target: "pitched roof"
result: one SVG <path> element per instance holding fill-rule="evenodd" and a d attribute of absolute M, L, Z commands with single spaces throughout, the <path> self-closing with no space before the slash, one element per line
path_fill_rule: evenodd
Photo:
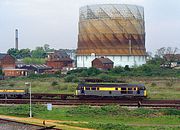
<path fill-rule="evenodd" d="M 50 69 L 52 67 L 50 67 L 45 64 L 31 64 L 31 66 L 37 69 Z"/>
<path fill-rule="evenodd" d="M 62 50 L 58 50 L 57 52 L 56 50 L 54 54 L 58 56 L 60 57 L 58 58 L 66 58 L 70 56 L 66 53 L 66 52 Z"/>
<path fill-rule="evenodd" d="M 36 69 L 51 69 L 53 67 L 50 67 L 45 64 L 31 64 L 27 65 L 24 65 L 21 67 L 18 68 L 25 69 L 32 68 L 32 67 Z"/>
<path fill-rule="evenodd" d="M 58 50 L 54 51 L 54 53 L 51 53 L 50 56 L 49 61 L 73 61 L 70 57 L 65 51 L 61 50 Z"/>
<path fill-rule="evenodd" d="M 3 53 L 0 53 L 0 60 L 4 58 L 7 54 Z"/>
<path fill-rule="evenodd" d="M 100 57 L 102 58 L 95 58 L 99 60 L 104 64 L 111 64 L 115 63 L 108 58 Z"/>

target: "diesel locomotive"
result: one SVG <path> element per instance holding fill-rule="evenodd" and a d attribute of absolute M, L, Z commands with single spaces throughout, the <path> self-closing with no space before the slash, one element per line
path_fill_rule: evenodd
<path fill-rule="evenodd" d="M 29 94 L 28 89 L 2 89 L 1 87 L 0 92 L 0 98 L 23 98 L 28 97 Z"/>
<path fill-rule="evenodd" d="M 80 98 L 146 98 L 147 96 L 146 87 L 142 84 L 79 84 L 76 91 L 76 96 Z"/>
<path fill-rule="evenodd" d="M 37 98 L 41 99 L 43 96 L 51 98 L 56 97 L 60 98 L 61 99 L 65 99 L 68 97 L 70 97 L 82 99 L 96 99 L 101 98 L 99 99 L 108 98 L 112 98 L 116 99 L 123 98 L 135 98 L 133 99 L 139 98 L 137 99 L 141 98 L 142 99 L 147 97 L 146 87 L 142 84 L 123 84 L 103 83 L 105 84 L 97 83 L 85 83 L 81 84 L 78 84 L 75 94 L 45 94 L 37 93 L 39 94 L 33 93 L 32 96 L 33 98 Z M 0 89 L 0 98 L 27 98 L 29 97 L 29 93 L 28 89 Z"/>

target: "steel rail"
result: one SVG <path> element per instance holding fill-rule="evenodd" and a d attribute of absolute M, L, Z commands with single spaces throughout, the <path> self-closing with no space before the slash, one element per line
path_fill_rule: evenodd
<path fill-rule="evenodd" d="M 54 105 L 91 105 L 95 106 L 110 105 L 110 104 L 112 105 L 129 106 L 147 107 L 152 107 L 159 108 L 157 107 L 168 108 L 180 108 L 180 100 L 110 100 L 112 99 L 98 100 L 88 99 L 84 100 L 80 99 L 65 99 L 67 100 L 59 99 L 32 99 L 32 103 L 35 104 L 43 104 L 52 103 Z M 29 103 L 29 99 L 0 99 L 0 104 L 27 104 Z"/>

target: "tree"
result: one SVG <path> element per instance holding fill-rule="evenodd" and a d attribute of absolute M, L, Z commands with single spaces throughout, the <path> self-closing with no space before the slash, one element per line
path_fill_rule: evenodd
<path fill-rule="evenodd" d="M 130 71 L 129 65 L 125 65 L 124 70 L 126 71 Z"/>
<path fill-rule="evenodd" d="M 163 47 L 159 49 L 156 51 L 155 59 L 161 59 L 161 64 L 168 63 L 166 62 L 171 62 L 175 60 L 176 56 L 175 54 L 178 52 L 178 48 L 176 46 L 175 48 L 171 47 Z"/>
<path fill-rule="evenodd" d="M 48 44 L 44 44 L 44 49 L 47 53 L 50 49 L 50 45 Z"/>
<path fill-rule="evenodd" d="M 164 56 L 166 52 L 166 48 L 164 47 L 161 48 L 156 51 L 156 53 L 155 57 L 158 58 L 163 58 L 163 56 Z"/>
<path fill-rule="evenodd" d="M 31 57 L 31 53 L 30 49 L 26 48 L 28 49 L 21 49 L 19 52 L 19 54 L 21 58 Z"/>
<path fill-rule="evenodd" d="M 166 62 L 172 62 L 176 60 L 176 53 L 178 52 L 178 48 L 177 47 L 173 48 L 171 47 L 167 47 L 166 50 L 166 54 L 163 56 L 165 57 L 163 57 Z"/>
<path fill-rule="evenodd" d="M 45 58 L 46 54 L 46 53 L 43 47 L 36 47 L 36 49 L 34 50 L 32 50 L 31 54 L 32 52 L 32 57 L 35 58 Z"/>
<path fill-rule="evenodd" d="M 14 48 L 11 48 L 6 52 L 11 55 L 17 59 L 21 58 L 20 57 L 19 54 L 19 50 Z"/>

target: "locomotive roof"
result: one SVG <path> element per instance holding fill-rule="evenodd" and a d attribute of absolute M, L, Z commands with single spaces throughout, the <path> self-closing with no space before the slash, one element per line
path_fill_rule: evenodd
<path fill-rule="evenodd" d="M 134 86 L 139 87 L 145 87 L 145 85 L 143 84 L 130 84 L 126 83 L 122 84 L 114 84 L 110 83 L 112 84 L 80 84 L 77 86 L 83 86 L 87 87 L 85 86 L 94 87 L 98 87 L 96 86 L 105 87 L 118 87 L 123 86 L 130 87 Z"/>

